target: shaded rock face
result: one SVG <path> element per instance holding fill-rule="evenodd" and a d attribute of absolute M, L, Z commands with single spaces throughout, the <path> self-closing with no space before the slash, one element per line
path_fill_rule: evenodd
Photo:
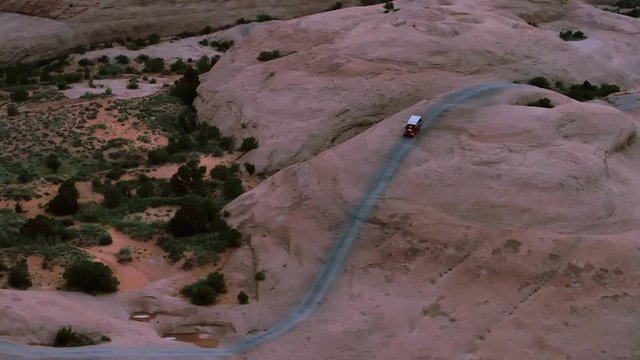
<path fill-rule="evenodd" d="M 203 76 L 196 105 L 202 120 L 218 126 L 225 132 L 234 132 L 238 138 L 255 136 L 261 145 L 244 158 L 268 174 L 307 159 L 350 138 L 383 119 L 421 100 L 455 88 L 491 80 L 514 81 L 541 75 L 568 83 L 582 82 L 587 79 L 594 83 L 609 82 L 625 87 L 639 84 L 640 59 L 635 55 L 636 33 L 640 28 L 634 19 L 605 12 L 576 1 L 557 2 L 553 1 L 500 1 L 496 3 L 465 1 L 437 2 L 433 1 L 396 3 L 397 12 L 384 13 L 381 6 L 351 8 L 278 23 L 238 38 L 236 44 L 209 73 Z M 580 28 L 590 37 L 586 41 L 564 42 L 557 34 L 565 28 Z M 256 60 L 259 52 L 277 50 L 286 56 L 266 62 Z M 400 136 L 402 129 L 402 120 L 388 136 Z M 527 24 L 532 15 L 538 27 Z"/>
<path fill-rule="evenodd" d="M 0 31 L 12 24 L 26 31 L 18 33 L 3 31 L 0 40 L 0 65 L 18 62 L 34 61 L 58 55 L 77 46 L 108 40 L 118 37 L 145 37 L 153 33 L 164 35 L 172 35 L 187 31 L 197 32 L 208 26 L 215 28 L 234 24 L 240 18 L 255 19 L 257 15 L 263 14 L 282 19 L 286 19 L 320 12 L 332 7 L 336 1 L 328 0 L 315 1 L 285 0 L 255 1 L 253 0 L 229 1 L 216 0 L 212 1 L 198 0 L 176 2 L 167 0 L 140 1 L 132 0 L 84 0 L 80 1 L 62 0 L 30 1 L 9 0 L 0 2 L 0 12 L 16 13 L 23 15 L 18 17 L 0 13 Z M 58 25 L 45 34 L 38 34 L 38 27 L 53 21 Z M 342 1 L 346 6 L 356 1 Z"/>

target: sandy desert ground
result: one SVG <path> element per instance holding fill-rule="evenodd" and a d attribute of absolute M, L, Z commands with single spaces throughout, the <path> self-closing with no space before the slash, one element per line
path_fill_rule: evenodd
<path fill-rule="evenodd" d="M 637 136 L 640 92 L 639 19 L 607 12 L 579 0 L 550 1 L 395 0 L 396 12 L 384 13 L 381 5 L 350 8 L 250 27 L 251 31 L 227 30 L 237 44 L 203 77 L 196 103 L 199 118 L 237 137 L 256 136 L 261 147 L 239 157 L 269 175 L 262 183 L 254 178 L 250 190 L 226 206 L 230 223 L 243 233 L 244 245 L 228 254 L 220 266 L 231 289 L 250 289 L 251 304 L 236 306 L 233 291 L 217 305 L 197 308 L 175 295 L 179 285 L 202 275 L 164 266 L 156 255 L 130 265 L 130 291 L 99 297 L 41 289 L 25 291 L 1 290 L 0 338 L 23 343 L 44 342 L 57 327 L 68 324 L 88 332 L 108 333 L 114 346 L 168 344 L 194 347 L 160 338 L 164 334 L 184 331 L 208 333 L 224 346 L 272 325 L 302 299 L 370 179 L 400 136 L 408 115 L 423 113 L 449 91 L 487 82 L 526 80 L 539 75 L 568 85 L 582 82 L 619 84 L 622 93 L 583 103 L 554 91 L 535 87 L 503 90 L 450 109 L 416 144 L 376 206 L 326 301 L 313 316 L 286 334 L 251 350 L 237 359 L 483 359 L 640 359 L 640 333 L 636 327 L 640 289 L 638 186 L 640 158 Z M 557 35 L 567 28 L 586 32 L 587 40 L 566 42 Z M 266 62 L 256 60 L 258 53 L 278 49 L 287 56 Z M 154 314 L 148 323 L 128 320 L 137 311 Z M 544 97 L 551 99 L 553 109 L 525 105 Z M 155 175 L 168 177 L 176 168 L 158 168 Z M 257 269 L 266 271 L 266 281 L 254 281 Z M 97 256 L 111 257 L 115 245 Z M 165 42 L 156 48 L 172 48 Z M 130 241 L 114 234 L 120 242 Z"/>

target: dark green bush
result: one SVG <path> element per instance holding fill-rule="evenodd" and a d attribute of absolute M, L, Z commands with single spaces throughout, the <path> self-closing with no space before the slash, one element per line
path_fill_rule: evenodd
<path fill-rule="evenodd" d="M 18 89 L 11 92 L 10 97 L 11 101 L 16 102 L 23 102 L 28 100 L 29 98 L 29 94 L 26 90 L 22 89 Z"/>
<path fill-rule="evenodd" d="M 175 61 L 175 62 L 171 64 L 169 68 L 171 72 L 176 73 L 184 73 L 184 72 L 189 66 L 181 59 L 179 59 Z"/>
<path fill-rule="evenodd" d="M 128 65 L 129 63 L 129 58 L 125 55 L 119 55 L 115 58 L 117 62 L 117 63 L 123 65 Z"/>
<path fill-rule="evenodd" d="M 136 191 L 136 195 L 140 198 L 148 198 L 154 196 L 154 187 L 152 182 L 148 181 L 144 181 L 139 183 L 139 185 Z"/>
<path fill-rule="evenodd" d="M 208 274 L 207 278 L 200 279 L 193 283 L 185 286 L 181 289 L 180 293 L 184 296 L 190 299 L 191 303 L 198 305 L 209 305 L 215 303 L 218 294 L 223 294 L 227 292 L 224 276 L 224 274 L 217 272 Z"/>
<path fill-rule="evenodd" d="M 219 239 L 223 242 L 226 247 L 235 248 L 239 247 L 241 244 L 241 233 L 235 229 L 227 229 L 219 232 Z M 226 227 L 226 222 L 225 225 Z"/>
<path fill-rule="evenodd" d="M 263 269 L 263 271 L 260 271 L 255 274 L 255 280 L 258 281 L 262 281 L 266 280 L 266 273 Z"/>
<path fill-rule="evenodd" d="M 106 185 L 102 191 L 104 198 L 101 204 L 104 207 L 108 209 L 115 209 L 121 205 L 124 197 L 122 190 L 115 186 L 111 185 Z"/>
<path fill-rule="evenodd" d="M 223 188 L 223 193 L 224 197 L 228 200 L 232 200 L 244 193 L 244 188 L 241 179 L 236 177 L 232 177 L 224 181 Z"/>
<path fill-rule="evenodd" d="M 112 237 L 105 228 L 99 225 L 95 224 L 82 224 L 77 231 L 77 235 L 79 243 L 83 246 L 106 246 L 112 244 Z"/>
<path fill-rule="evenodd" d="M 527 103 L 527 106 L 537 107 L 548 108 L 553 108 L 553 103 L 552 105 L 551 100 L 545 97 L 537 100 L 533 102 Z"/>
<path fill-rule="evenodd" d="M 255 172 L 255 166 L 252 164 L 245 162 L 244 165 L 246 171 L 250 174 L 254 174 Z"/>
<path fill-rule="evenodd" d="M 132 261 L 132 257 L 131 250 L 129 247 L 124 247 L 119 249 L 118 253 L 116 254 L 117 262 L 120 263 L 125 263 L 130 262 Z"/>
<path fill-rule="evenodd" d="M 219 140 L 219 145 L 221 149 L 230 153 L 234 151 L 235 149 L 235 140 L 232 138 L 234 137 L 226 136 L 225 137 L 221 137 Z"/>
<path fill-rule="evenodd" d="M 107 266 L 99 262 L 94 262 L 84 259 L 75 261 L 65 269 L 63 277 L 66 281 L 67 287 L 72 290 L 77 290 L 91 294 L 110 293 L 118 291 L 119 280 L 114 277 L 111 269 Z"/>
<path fill-rule="evenodd" d="M 211 178 L 217 180 L 224 181 L 232 177 L 233 175 L 232 171 L 226 166 L 222 164 L 218 164 L 220 165 L 217 165 L 211 169 L 210 174 Z"/>
<path fill-rule="evenodd" d="M 240 151 L 247 152 L 254 149 L 258 148 L 259 142 L 258 144 L 258 140 L 254 137 L 248 137 L 244 139 L 243 139 L 242 143 L 240 147 Z"/>
<path fill-rule="evenodd" d="M 25 169 L 21 169 L 18 175 L 17 179 L 21 184 L 25 184 L 30 182 L 33 181 L 34 177 L 34 176 L 29 170 Z"/>
<path fill-rule="evenodd" d="M 238 303 L 241 304 L 248 304 L 249 302 L 249 297 L 244 291 L 240 291 L 237 296 Z"/>
<path fill-rule="evenodd" d="M 30 275 L 27 263 L 25 259 L 21 259 L 9 269 L 8 284 L 14 288 L 23 290 L 28 288 L 32 286 L 31 275 Z"/>
<path fill-rule="evenodd" d="M 224 40 L 211 41 L 209 44 L 218 51 L 223 53 L 227 51 L 234 45 L 234 41 L 232 40 L 228 40 L 224 39 Z"/>
<path fill-rule="evenodd" d="M 75 185 L 75 182 L 72 178 L 62 183 L 58 189 L 58 193 L 47 205 L 46 211 L 58 216 L 62 216 L 75 214 L 79 209 L 78 201 L 79 195 L 78 191 Z"/>
<path fill-rule="evenodd" d="M 196 71 L 193 68 L 189 67 L 184 71 L 184 74 L 182 78 L 175 82 L 174 86 L 170 91 L 171 95 L 182 99 L 186 104 L 191 106 L 193 104 L 193 100 L 196 98 L 197 94 L 196 90 L 200 83 L 198 75 Z"/>
<path fill-rule="evenodd" d="M 158 149 L 151 150 L 147 155 L 148 159 L 148 163 L 151 165 L 159 165 L 164 163 L 168 161 L 169 157 L 170 154 L 168 152 L 166 148 L 156 148 Z"/>
<path fill-rule="evenodd" d="M 19 114 L 18 108 L 16 104 L 9 104 L 7 107 L 7 114 L 9 117 L 16 116 Z"/>
<path fill-rule="evenodd" d="M 144 62 L 145 66 L 143 70 L 143 71 L 153 73 L 158 73 L 162 72 L 165 68 L 165 63 L 164 59 L 160 58 L 155 58 L 151 59 L 148 59 L 148 60 Z"/>
<path fill-rule="evenodd" d="M 54 173 L 57 173 L 57 171 L 61 165 L 61 164 L 56 155 L 52 153 L 53 154 L 49 154 L 45 160 L 45 164 L 47 168 L 51 169 Z"/>
<path fill-rule="evenodd" d="M 76 332 L 70 327 L 62 327 L 57 331 L 52 344 L 55 347 L 78 347 L 82 346 L 95 345 L 96 343 L 95 341 L 85 334 L 80 333 Z M 100 340 L 104 342 L 111 340 L 106 336 L 102 336 Z"/>
<path fill-rule="evenodd" d="M 585 34 L 581 31 L 577 31 L 568 30 L 560 32 L 559 36 L 562 40 L 567 41 L 574 41 L 583 40 L 587 38 Z"/>
<path fill-rule="evenodd" d="M 169 222 L 169 229 L 174 237 L 181 237 L 192 236 L 197 234 L 206 232 L 208 229 L 209 218 L 204 208 L 196 204 L 187 203 L 181 206 Z"/>
<path fill-rule="evenodd" d="M 170 187 L 172 192 L 177 195 L 180 196 L 186 195 L 191 193 L 200 194 L 203 192 L 204 180 L 204 176 L 206 172 L 206 167 L 200 165 L 198 160 L 192 160 L 183 165 L 182 165 L 174 175 L 170 178 Z"/>
<path fill-rule="evenodd" d="M 139 87 L 137 80 L 135 78 L 131 78 L 128 83 L 126 87 L 128 88 L 126 89 L 138 89 Z"/>
<path fill-rule="evenodd" d="M 148 43 L 151 45 L 156 44 L 160 42 L 160 38 L 159 34 L 155 33 L 153 33 L 147 37 Z"/>
<path fill-rule="evenodd" d="M 29 218 L 20 228 L 19 233 L 21 236 L 26 238 L 51 237 L 57 236 L 60 232 L 58 224 L 55 220 L 44 215 L 38 215 L 34 218 Z"/>
<path fill-rule="evenodd" d="M 272 17 L 272 16 L 264 14 L 258 14 L 256 18 L 256 22 L 263 22 L 267 21 L 276 20 L 276 18 Z"/>
<path fill-rule="evenodd" d="M 272 51 L 263 51 L 258 55 L 257 59 L 264 62 L 272 60 L 279 58 L 283 56 L 279 50 L 274 50 Z"/>
<path fill-rule="evenodd" d="M 538 76 L 533 78 L 528 81 L 528 84 L 534 86 L 547 89 L 551 89 L 551 85 L 550 84 L 546 78 L 542 76 Z"/>

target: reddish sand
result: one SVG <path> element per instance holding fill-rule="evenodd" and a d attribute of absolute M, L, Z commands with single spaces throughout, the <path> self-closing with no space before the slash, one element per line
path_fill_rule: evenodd
<path fill-rule="evenodd" d="M 200 165 L 207 167 L 207 174 L 211 169 L 217 165 L 222 164 L 228 165 L 234 162 L 238 157 L 237 152 L 232 154 L 226 154 L 220 157 L 216 157 L 209 155 L 201 156 L 200 161 Z M 150 177 L 164 179 L 170 178 L 176 173 L 178 169 L 182 164 L 177 164 L 171 163 L 160 166 L 153 170 L 145 174 Z"/>
<path fill-rule="evenodd" d="M 31 275 L 32 285 L 34 288 L 55 289 L 62 285 L 62 276 L 64 272 L 64 268 L 58 265 L 54 266 L 49 269 L 43 269 L 42 267 L 43 257 L 38 255 L 27 256 L 27 262 Z"/>
<path fill-rule="evenodd" d="M 154 134 L 143 122 L 137 120 L 131 116 L 126 120 L 118 123 L 116 114 L 109 115 L 104 107 L 99 109 L 96 119 L 90 119 L 86 121 L 86 126 L 96 125 L 100 124 L 106 126 L 106 129 L 96 129 L 95 136 L 99 139 L 106 141 L 119 138 L 136 141 L 141 136 L 147 136 L 149 140 L 148 148 L 165 145 L 169 142 L 164 136 Z M 108 101 L 103 100 L 103 105 L 107 105 Z M 132 122 L 136 122 L 135 126 Z"/>

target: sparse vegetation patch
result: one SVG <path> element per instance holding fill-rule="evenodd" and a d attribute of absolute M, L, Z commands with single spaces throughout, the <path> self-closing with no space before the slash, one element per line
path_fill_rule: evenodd
<path fill-rule="evenodd" d="M 209 274 L 206 278 L 197 281 L 191 284 L 185 286 L 181 289 L 180 293 L 189 299 L 192 304 L 201 306 L 215 304 L 218 294 L 225 294 L 227 291 L 225 281 L 224 274 L 217 272 Z"/>
<path fill-rule="evenodd" d="M 76 332 L 70 326 L 60 328 L 56 333 L 53 341 L 51 346 L 58 347 L 78 347 L 82 346 L 95 345 L 101 343 L 110 342 L 111 340 L 107 335 L 103 335 L 97 340 L 92 339 L 91 337 L 83 333 Z"/>
<path fill-rule="evenodd" d="M 560 32 L 559 36 L 562 40 L 567 41 L 577 41 L 586 39 L 587 37 L 582 31 L 578 31 L 567 30 Z"/>
<path fill-rule="evenodd" d="M 584 81 L 583 83 L 573 84 L 567 87 L 561 81 L 555 81 L 553 87 L 548 79 L 542 76 L 537 76 L 527 81 L 528 84 L 542 88 L 553 90 L 579 101 L 589 101 L 598 98 L 602 98 L 620 91 L 620 87 L 614 84 L 603 83 L 600 86 L 591 84 L 589 81 Z"/>
<path fill-rule="evenodd" d="M 537 107 L 548 108 L 553 108 L 553 103 L 552 105 L 551 100 L 545 97 L 535 101 L 527 103 L 527 106 Z"/>

